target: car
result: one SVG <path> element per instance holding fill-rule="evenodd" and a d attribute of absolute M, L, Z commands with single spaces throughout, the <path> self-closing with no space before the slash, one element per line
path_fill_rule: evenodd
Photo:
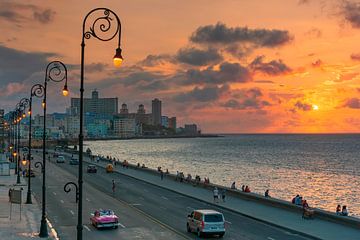
<path fill-rule="evenodd" d="M 95 210 L 93 214 L 91 214 L 90 221 L 92 225 L 98 229 L 101 228 L 118 228 L 119 225 L 118 218 L 112 210 Z"/>
<path fill-rule="evenodd" d="M 71 165 L 78 165 L 79 164 L 79 160 L 78 160 L 77 156 L 72 155 L 70 160 L 69 163 Z"/>
<path fill-rule="evenodd" d="M 224 236 L 225 232 L 225 220 L 223 214 L 217 211 L 213 210 L 194 210 L 188 215 L 187 220 L 187 231 L 190 232 L 196 232 L 198 236 L 198 237 L 202 237 L 204 235 L 217 235 L 221 238 Z"/>
<path fill-rule="evenodd" d="M 106 167 L 106 173 L 112 173 L 113 171 L 113 165 L 112 164 L 108 164 Z"/>
<path fill-rule="evenodd" d="M 65 163 L 65 157 L 61 155 L 59 155 L 56 160 L 56 163 Z"/>
<path fill-rule="evenodd" d="M 54 158 L 59 156 L 59 153 L 58 152 L 54 152 L 53 155 Z"/>
<path fill-rule="evenodd" d="M 27 168 L 25 171 L 25 177 L 29 177 L 29 174 L 31 178 L 32 177 L 35 177 L 35 174 L 33 170 L 30 170 L 30 175 L 29 172 L 29 171 Z"/>
<path fill-rule="evenodd" d="M 88 165 L 87 169 L 87 173 L 97 173 L 97 169 L 95 165 Z"/>

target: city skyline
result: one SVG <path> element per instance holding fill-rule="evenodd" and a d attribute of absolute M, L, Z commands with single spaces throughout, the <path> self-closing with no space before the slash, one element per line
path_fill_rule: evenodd
<path fill-rule="evenodd" d="M 116 69 L 111 65 L 113 51 L 112 46 L 90 41 L 86 45 L 91 49 L 86 56 L 86 97 L 96 88 L 106 96 L 119 97 L 119 103 L 127 102 L 131 109 L 143 102 L 148 110 L 151 99 L 158 98 L 167 103 L 162 110 L 170 116 L 177 116 L 180 123 L 196 122 L 204 132 L 217 133 L 315 133 L 360 132 L 360 50 L 356 44 L 360 38 L 360 5 L 357 1 L 344 0 L 319 1 L 305 0 L 284 1 L 278 0 L 269 2 L 257 1 L 224 1 L 220 2 L 196 1 L 154 1 L 106 1 L 102 3 L 118 12 L 123 25 L 123 37 L 122 44 L 124 60 L 121 69 Z M 0 37 L 0 47 L 1 107 L 7 111 L 12 110 L 19 99 L 29 95 L 29 86 L 42 81 L 44 68 L 49 60 L 60 59 L 69 66 L 69 96 L 65 99 L 50 86 L 49 92 L 53 97 L 49 100 L 50 112 L 63 112 L 65 105 L 70 105 L 70 99 L 79 97 L 79 65 L 81 16 L 99 2 L 89 1 L 69 7 L 69 1 L 47 2 L 33 0 L 26 3 L 19 1 L 1 1 L 0 8 L 0 21 L 3 33 Z M 38 111 L 40 103 L 35 102 L 34 112 Z"/>

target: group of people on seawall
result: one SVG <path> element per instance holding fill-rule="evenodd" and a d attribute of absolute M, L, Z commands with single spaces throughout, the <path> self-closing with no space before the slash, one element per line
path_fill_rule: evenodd
<path fill-rule="evenodd" d="M 184 182 L 193 182 L 196 184 L 204 183 L 202 184 L 210 184 L 210 181 L 208 177 L 204 177 L 202 181 L 201 177 L 197 174 L 194 179 L 190 173 L 186 175 L 182 172 L 176 170 L 175 181 Z M 303 217 L 307 217 L 312 218 L 314 214 L 314 210 L 310 207 L 307 201 L 301 196 L 298 193 L 291 201 L 294 205 L 302 206 L 303 210 Z M 128 168 L 129 162 L 126 160 L 121 161 L 120 159 L 113 157 L 109 156 L 97 155 L 91 155 L 90 153 L 90 158 L 92 161 L 99 162 L 99 160 L 104 160 L 111 161 L 115 167 L 119 162 L 123 168 Z M 216 186 L 213 190 L 214 203 L 219 203 L 220 201 L 225 202 L 226 196 L 226 189 L 218 189 Z M 348 210 L 346 205 L 342 206 L 337 204 L 336 214 L 340 216 L 349 216 Z M 164 172 L 160 166 L 156 168 L 160 175 L 162 181 L 165 175 L 171 174 L 167 168 Z M 247 185 L 242 185 L 241 191 L 245 193 L 251 193 L 251 188 Z M 235 181 L 231 183 L 230 189 L 237 190 L 236 183 Z M 271 191 L 267 188 L 264 193 L 264 197 L 271 197 L 269 193 Z M 137 168 L 148 168 L 143 164 L 137 163 Z"/>

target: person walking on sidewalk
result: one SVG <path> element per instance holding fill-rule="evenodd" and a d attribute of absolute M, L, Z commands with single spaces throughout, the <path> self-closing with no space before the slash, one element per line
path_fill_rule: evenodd
<path fill-rule="evenodd" d="M 222 189 L 221 195 L 222 197 L 222 201 L 225 202 L 226 194 L 226 189 Z"/>
<path fill-rule="evenodd" d="M 115 189 L 116 185 L 115 187 L 115 182 L 116 181 L 112 180 L 112 191 L 114 195 L 115 193 Z"/>
<path fill-rule="evenodd" d="M 213 193 L 214 203 L 218 203 L 219 196 L 219 192 L 216 186 L 213 191 Z"/>
<path fill-rule="evenodd" d="M 164 177 L 164 172 L 161 170 L 160 171 L 160 175 L 162 181 Z"/>

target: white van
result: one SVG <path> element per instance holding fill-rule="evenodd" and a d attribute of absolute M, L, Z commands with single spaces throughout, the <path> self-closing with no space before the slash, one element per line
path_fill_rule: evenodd
<path fill-rule="evenodd" d="M 187 222 L 187 231 L 190 232 L 196 232 L 198 236 L 199 237 L 200 237 L 206 234 L 211 235 L 217 235 L 221 238 L 224 236 L 225 232 L 225 220 L 223 214 L 214 210 L 195 210 L 190 214 L 188 215 Z"/>

